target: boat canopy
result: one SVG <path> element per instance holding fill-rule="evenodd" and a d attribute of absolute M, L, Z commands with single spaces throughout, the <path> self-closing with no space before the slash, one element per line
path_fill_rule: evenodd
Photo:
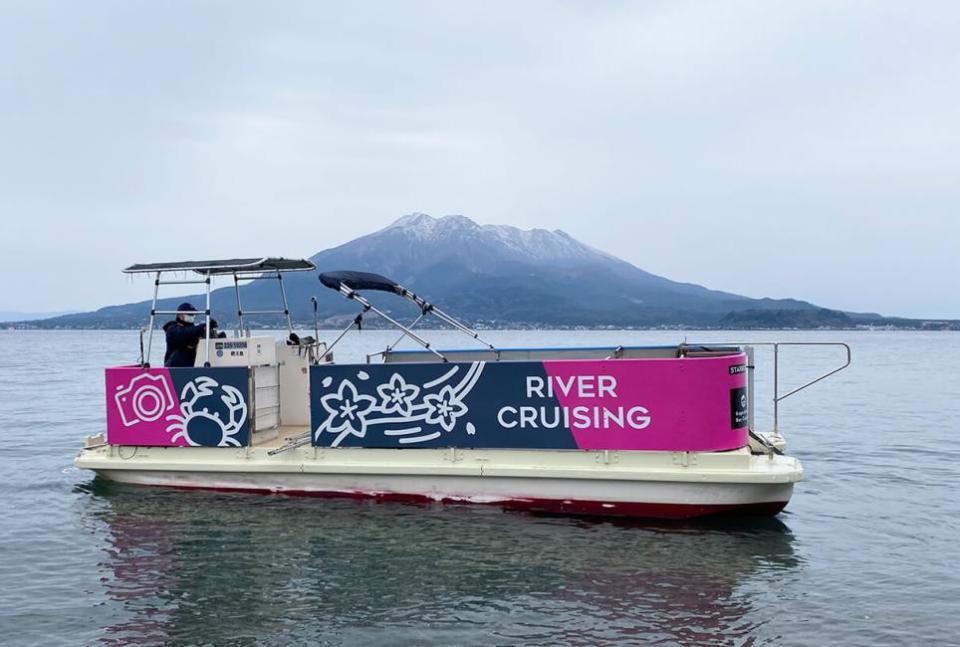
<path fill-rule="evenodd" d="M 333 271 L 319 274 L 319 280 L 328 288 L 339 291 L 342 284 L 353 290 L 376 290 L 402 294 L 403 288 L 392 280 L 379 274 L 355 271 Z"/>
<path fill-rule="evenodd" d="M 496 347 L 482 339 L 477 332 L 411 291 L 387 277 L 373 273 L 354 271 L 335 271 L 320 273 L 319 278 L 323 285 L 338 292 L 348 299 L 358 302 L 363 309 L 356 317 L 327 348 L 328 353 L 354 325 L 359 331 L 365 312 L 372 311 L 403 332 L 399 338 L 385 349 L 384 354 L 388 353 L 405 337 L 409 337 L 443 361 L 447 361 L 445 356 L 431 347 L 430 343 L 410 330 L 425 316 L 432 315 L 482 343 L 490 350 L 497 352 Z M 420 307 L 420 315 L 407 327 L 376 307 L 359 294 L 358 290 L 369 290 L 382 291 L 399 295 Z"/>
<path fill-rule="evenodd" d="M 316 270 L 314 263 L 305 259 L 291 259 L 280 257 L 259 257 L 217 260 L 187 261 L 160 263 L 133 264 L 122 271 L 129 274 L 155 273 L 154 292 L 150 314 L 149 333 L 145 355 L 141 337 L 141 365 L 148 367 L 157 315 L 178 314 L 178 310 L 158 310 L 159 287 L 163 285 L 203 284 L 205 288 L 205 308 L 194 312 L 211 318 L 211 284 L 213 276 L 232 276 L 235 284 L 236 308 L 241 332 L 244 328 L 244 315 L 285 315 L 290 339 L 294 339 L 293 324 L 282 278 L 284 272 Z M 253 281 L 263 279 L 277 279 L 283 309 L 251 310 L 244 311 L 241 302 L 240 281 Z M 162 273 L 192 271 L 204 277 L 200 279 L 169 280 L 161 278 Z M 205 366 L 210 367 L 210 336 L 211 326 L 205 326 L 206 352 Z"/>
<path fill-rule="evenodd" d="M 124 269 L 123 273 L 143 273 L 192 271 L 204 275 L 215 275 L 245 273 L 302 271 L 311 271 L 315 269 L 315 265 L 307 259 L 291 259 L 279 257 L 259 257 L 257 258 L 241 258 L 218 260 L 184 261 L 165 263 L 157 263 L 135 264 Z"/>

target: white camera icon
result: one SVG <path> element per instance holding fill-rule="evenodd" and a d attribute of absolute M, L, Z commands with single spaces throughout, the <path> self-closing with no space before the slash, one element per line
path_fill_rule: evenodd
<path fill-rule="evenodd" d="M 126 387 L 118 387 L 115 396 L 115 402 L 121 418 L 122 424 L 126 427 L 130 427 L 140 422 L 152 422 L 161 418 L 164 414 L 175 406 L 176 402 L 166 380 L 163 376 L 143 373 L 132 378 Z"/>

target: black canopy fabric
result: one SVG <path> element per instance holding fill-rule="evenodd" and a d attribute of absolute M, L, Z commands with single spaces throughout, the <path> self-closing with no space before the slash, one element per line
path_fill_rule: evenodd
<path fill-rule="evenodd" d="M 290 259 L 278 257 L 261 257 L 259 258 L 249 258 L 197 261 L 184 261 L 168 263 L 158 263 L 136 264 L 124 269 L 124 273 L 174 272 L 191 271 L 206 275 L 211 274 L 227 274 L 253 272 L 278 271 L 282 272 L 291 271 L 305 271 L 314 270 L 315 266 L 311 261 L 304 259 Z"/>
<path fill-rule="evenodd" d="M 339 290 L 342 283 L 352 290 L 376 290 L 400 294 L 402 289 L 399 285 L 390 279 L 381 275 L 373 273 L 353 271 L 336 271 L 321 273 L 318 278 L 327 287 L 334 290 Z"/>

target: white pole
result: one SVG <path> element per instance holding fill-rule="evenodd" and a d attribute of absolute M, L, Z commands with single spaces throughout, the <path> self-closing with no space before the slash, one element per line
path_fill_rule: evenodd
<path fill-rule="evenodd" d="M 151 310 L 150 323 L 148 338 L 147 353 L 144 361 L 146 365 L 150 364 L 153 334 L 155 325 L 155 316 L 157 304 L 158 292 L 160 281 L 161 272 L 157 271 L 155 279 L 155 286 Z"/>
<path fill-rule="evenodd" d="M 205 353 L 205 367 L 210 367 L 210 331 L 211 327 L 210 323 L 211 319 L 211 303 L 210 284 L 211 282 L 210 275 L 209 272 L 206 276 L 206 315 L 207 319 L 205 329 L 206 344 Z"/>

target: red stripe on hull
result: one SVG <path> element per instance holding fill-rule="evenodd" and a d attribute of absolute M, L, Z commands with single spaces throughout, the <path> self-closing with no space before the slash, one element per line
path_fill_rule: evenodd
<path fill-rule="evenodd" d="M 611 502 L 583 500 L 529 499 L 510 499 L 492 502 L 478 502 L 455 498 L 434 498 L 426 495 L 403 493 L 380 493 L 296 490 L 288 489 L 213 487 L 198 485 L 161 485 L 157 487 L 169 487 L 177 489 L 260 494 L 275 494 L 324 498 L 351 498 L 411 504 L 490 505 L 509 510 L 546 514 L 598 517 L 611 517 L 645 519 L 687 519 L 705 517 L 772 517 L 782 511 L 788 502 L 781 501 L 735 504 L 697 504 L 630 502 Z"/>

